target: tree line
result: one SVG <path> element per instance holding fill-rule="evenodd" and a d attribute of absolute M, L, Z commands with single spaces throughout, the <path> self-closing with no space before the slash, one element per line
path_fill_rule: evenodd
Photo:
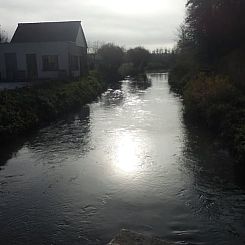
<path fill-rule="evenodd" d="M 163 70 L 165 71 L 169 69 L 174 60 L 174 53 L 166 49 L 158 49 L 151 52 L 143 47 L 139 47 L 131 48 L 127 50 L 119 46 L 112 43 L 103 44 L 98 48 L 98 42 L 96 42 L 96 47 L 92 49 L 94 53 L 90 54 L 89 53 L 90 59 L 89 65 L 90 69 L 95 69 L 102 75 L 104 79 L 111 82 L 119 80 L 126 76 L 135 76 L 139 74 L 145 73 L 146 71 Z"/>
<path fill-rule="evenodd" d="M 244 58 L 245 52 L 245 0 L 188 0 L 186 4 L 186 17 L 184 23 L 180 26 L 179 33 L 179 38 L 175 52 L 176 52 L 175 62 L 171 70 L 169 83 L 171 84 L 172 88 L 183 96 L 185 107 L 185 115 L 193 121 L 201 123 L 213 130 L 220 137 L 224 140 L 236 157 L 239 163 L 245 162 L 245 74 L 245 62 Z"/>

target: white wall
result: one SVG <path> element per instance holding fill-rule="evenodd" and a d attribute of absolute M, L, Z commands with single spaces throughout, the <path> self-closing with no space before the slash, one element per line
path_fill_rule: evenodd
<path fill-rule="evenodd" d="M 78 32 L 78 38 L 83 46 L 76 45 L 76 43 L 72 42 L 54 42 L 32 43 L 20 43 L 0 44 L 0 66 L 1 78 L 2 80 L 6 79 L 6 73 L 5 60 L 4 53 L 16 53 L 17 61 L 17 71 L 25 71 L 27 76 L 26 54 L 36 54 L 37 61 L 38 75 L 38 79 L 54 79 L 58 78 L 61 70 L 65 71 L 67 76 L 78 77 L 80 76 L 80 70 L 76 71 L 71 71 L 69 68 L 69 56 L 72 55 L 85 57 L 84 62 L 86 62 L 87 49 L 86 44 L 84 40 L 84 36 L 82 33 L 82 29 L 79 35 Z M 43 67 L 42 56 L 46 55 L 58 55 L 59 71 L 43 71 Z"/>
<path fill-rule="evenodd" d="M 69 68 L 68 53 L 70 42 L 46 42 L 44 43 L 24 43 L 6 44 L 0 45 L 0 70 L 2 79 L 6 78 L 6 73 L 5 64 L 4 53 L 16 53 L 17 57 L 17 69 L 19 70 L 26 71 L 26 54 L 36 54 L 37 59 L 38 73 L 38 79 L 44 79 L 57 78 L 59 71 L 43 71 L 42 62 L 42 56 L 47 55 L 58 55 L 59 70 L 65 70 L 68 76 L 69 74 Z"/>

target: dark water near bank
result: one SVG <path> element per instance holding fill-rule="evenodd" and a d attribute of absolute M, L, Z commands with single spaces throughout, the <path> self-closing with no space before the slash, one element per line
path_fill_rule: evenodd
<path fill-rule="evenodd" d="M 159 236 L 179 244 L 245 244 L 245 192 L 236 181 L 231 158 L 208 134 L 185 124 L 182 117 L 182 105 L 180 99 L 170 92 L 166 74 L 151 74 L 152 84 L 144 87 L 124 81 L 120 90 L 106 92 L 99 101 L 85 107 L 76 115 L 72 115 L 42 130 L 26 139 L 21 139 L 14 145 L 2 147 L 0 153 L 0 244 L 106 244 L 122 227 L 146 234 Z"/>

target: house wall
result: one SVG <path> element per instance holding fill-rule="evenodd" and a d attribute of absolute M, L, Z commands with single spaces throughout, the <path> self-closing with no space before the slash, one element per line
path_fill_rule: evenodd
<path fill-rule="evenodd" d="M 64 71 L 68 76 L 69 72 L 69 61 L 68 57 L 69 43 L 65 42 L 47 42 L 43 43 L 13 43 L 0 45 L 0 64 L 1 80 L 6 80 L 6 70 L 4 54 L 7 53 L 16 53 L 17 59 L 17 71 L 25 71 L 25 76 L 27 76 L 26 54 L 36 54 L 37 60 L 38 79 L 53 79 L 58 78 L 61 73 L 64 75 Z M 58 55 L 59 71 L 44 71 L 43 68 L 42 55 Z"/>
<path fill-rule="evenodd" d="M 76 46 L 83 47 L 83 48 L 87 48 L 87 44 L 85 38 L 82 28 L 80 27 L 77 35 L 76 42 Z"/>
<path fill-rule="evenodd" d="M 87 48 L 78 46 L 73 42 L 47 42 L 43 43 L 13 43 L 0 45 L 0 80 L 6 80 L 7 78 L 5 62 L 5 58 L 4 54 L 9 53 L 16 53 L 17 61 L 17 71 L 25 75 L 24 81 L 27 77 L 27 71 L 26 54 L 36 54 L 38 75 L 37 79 L 52 79 L 63 78 L 67 76 L 72 77 L 78 77 L 82 75 L 86 72 L 87 66 Z M 43 62 L 42 57 L 46 55 L 57 55 L 58 59 L 59 69 L 56 71 L 43 71 Z M 71 64 L 70 62 L 71 56 L 77 56 L 79 61 L 79 69 L 75 71 L 71 69 Z"/>
<path fill-rule="evenodd" d="M 69 50 L 68 52 L 70 57 L 73 56 L 78 56 L 79 64 L 79 70 L 75 71 L 73 71 L 70 69 L 69 75 L 72 77 L 78 77 L 85 74 L 87 70 L 87 49 L 85 48 L 76 46 L 71 44 L 70 46 L 69 44 Z"/>

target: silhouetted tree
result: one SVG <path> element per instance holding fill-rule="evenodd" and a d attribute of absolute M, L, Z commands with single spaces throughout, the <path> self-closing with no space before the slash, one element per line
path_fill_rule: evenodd
<path fill-rule="evenodd" d="M 0 43 L 3 43 L 8 42 L 8 38 L 6 32 L 3 30 L 2 29 L 0 24 Z"/>
<path fill-rule="evenodd" d="M 166 48 L 157 48 L 151 52 L 149 61 L 146 68 L 149 71 L 164 71 L 169 70 L 172 65 L 174 61 L 175 54 L 174 51 L 172 51 Z"/>
<path fill-rule="evenodd" d="M 204 59 L 206 55 L 206 60 L 211 60 L 216 59 L 235 48 L 237 48 L 245 42 L 245 0 L 189 0 L 187 3 L 187 8 L 186 29 L 188 38 L 199 51 L 199 55 Z"/>
<path fill-rule="evenodd" d="M 103 78 L 104 79 L 110 82 L 118 80 L 120 77 L 118 71 L 119 68 L 123 61 L 123 59 L 124 53 L 122 48 L 113 44 L 109 43 L 104 45 L 99 48 L 97 53 L 98 55 L 99 62 L 98 69 Z"/>
<path fill-rule="evenodd" d="M 101 41 L 89 41 L 88 44 L 88 53 L 95 54 L 97 54 L 99 49 L 104 45 L 105 45 L 105 43 Z"/>
<path fill-rule="evenodd" d="M 133 64 L 135 69 L 139 72 L 143 72 L 150 58 L 150 54 L 149 51 L 142 47 L 135 47 L 137 48 L 129 49 L 127 52 L 127 61 Z"/>
<path fill-rule="evenodd" d="M 194 120 L 201 122 L 214 130 L 226 140 L 239 161 L 244 163 L 245 155 L 244 141 L 245 137 L 245 129 L 244 125 L 245 115 L 244 107 L 245 95 L 245 64 L 244 60 L 245 50 L 245 0 L 188 0 L 186 5 L 187 9 L 187 15 L 184 24 L 180 27 L 179 40 L 176 51 L 177 55 L 176 61 L 169 78 L 169 83 L 178 91 L 182 93 L 185 105 L 185 115 L 189 115 Z"/>

